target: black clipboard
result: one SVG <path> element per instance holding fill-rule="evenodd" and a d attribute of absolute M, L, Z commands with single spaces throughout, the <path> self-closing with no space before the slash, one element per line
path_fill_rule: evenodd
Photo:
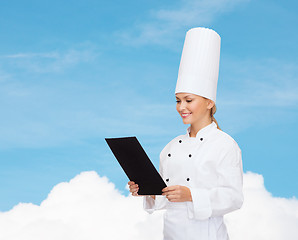
<path fill-rule="evenodd" d="M 129 179 L 133 181 L 139 185 L 138 195 L 161 195 L 163 188 L 167 187 L 167 186 L 158 172 L 150 160 L 143 148 L 139 142 L 136 137 L 125 137 L 121 138 L 105 138 L 106 141 L 113 153 L 119 163 Z"/>

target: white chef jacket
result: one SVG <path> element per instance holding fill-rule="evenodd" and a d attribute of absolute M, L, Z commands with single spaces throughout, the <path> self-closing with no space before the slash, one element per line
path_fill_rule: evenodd
<path fill-rule="evenodd" d="M 163 196 L 156 196 L 156 200 L 148 196 L 144 197 L 144 207 L 149 213 L 159 209 L 167 209 L 164 218 L 164 240 L 228 240 L 227 230 L 223 221 L 223 215 L 241 207 L 243 202 L 242 183 L 243 174 L 242 165 L 241 151 L 234 139 L 227 134 L 217 128 L 216 122 L 212 123 L 200 130 L 195 137 L 189 137 L 190 128 L 187 129 L 187 134 L 176 137 L 163 149 L 160 155 L 160 174 L 168 186 L 177 185 L 187 186 L 190 189 L 192 197 L 192 201 L 175 203 L 169 201 Z"/>

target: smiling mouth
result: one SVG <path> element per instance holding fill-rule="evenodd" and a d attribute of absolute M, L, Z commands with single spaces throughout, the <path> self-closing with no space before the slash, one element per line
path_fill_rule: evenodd
<path fill-rule="evenodd" d="M 190 113 L 181 113 L 182 118 L 186 118 L 192 114 Z"/>

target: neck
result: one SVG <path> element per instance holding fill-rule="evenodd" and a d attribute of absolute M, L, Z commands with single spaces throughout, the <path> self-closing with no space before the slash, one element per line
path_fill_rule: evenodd
<path fill-rule="evenodd" d="M 202 129 L 212 123 L 212 119 L 210 117 L 208 120 L 199 122 L 197 123 L 191 124 L 190 129 L 190 137 L 196 137 L 197 133 Z"/>

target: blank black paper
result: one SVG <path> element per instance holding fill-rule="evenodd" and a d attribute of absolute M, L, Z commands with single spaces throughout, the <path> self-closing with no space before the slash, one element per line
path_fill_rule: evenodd
<path fill-rule="evenodd" d="M 147 155 L 139 142 L 136 137 L 125 137 L 123 138 L 105 138 L 106 141 L 113 153 L 129 179 L 133 181 L 139 185 L 138 195 L 162 195 L 162 189 L 166 187 L 165 183 Z"/>

